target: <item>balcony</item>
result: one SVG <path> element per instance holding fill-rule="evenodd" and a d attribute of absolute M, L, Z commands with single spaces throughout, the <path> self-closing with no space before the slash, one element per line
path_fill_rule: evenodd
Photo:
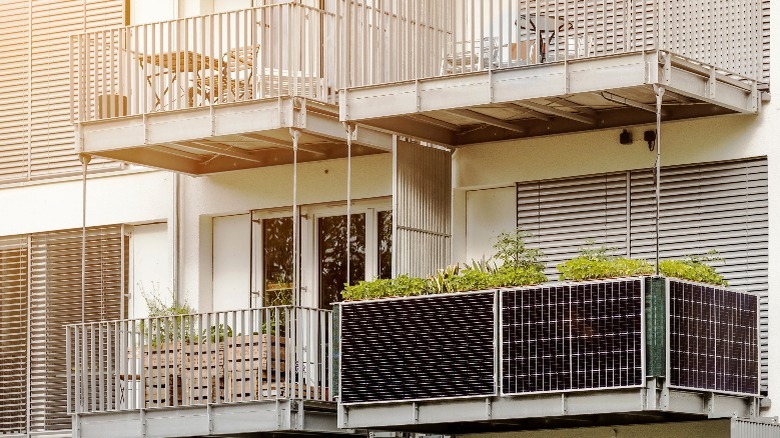
<path fill-rule="evenodd" d="M 754 295 L 665 278 L 630 278 L 578 283 L 557 283 L 549 285 L 435 296 L 342 303 L 339 308 L 339 426 L 447 434 L 525 429 L 545 429 L 732 418 L 757 418 L 759 406 L 758 298 Z"/>
<path fill-rule="evenodd" d="M 72 73 L 71 78 L 72 119 L 77 131 L 77 152 L 194 175 L 291 163 L 296 149 L 298 162 L 340 158 L 347 155 L 346 132 L 338 118 L 337 95 L 343 73 L 339 23 L 340 10 L 324 10 L 312 7 L 297 0 L 250 9 L 75 35 L 71 42 Z M 368 128 L 358 128 L 353 133 L 353 157 L 391 150 L 391 136 Z"/>
<path fill-rule="evenodd" d="M 663 88 L 661 116 L 666 121 L 730 114 L 756 114 L 761 106 L 764 75 L 760 0 L 732 0 L 724 9 L 715 1 L 656 0 L 639 3 L 633 1 L 507 0 L 465 0 L 453 8 L 444 0 L 424 0 L 403 8 L 390 1 L 376 8 L 376 3 L 358 4 L 347 25 L 352 56 L 348 61 L 346 84 L 339 101 L 342 121 L 378 127 L 412 137 L 450 146 L 653 123 L 657 112 L 656 87 Z"/>
<path fill-rule="evenodd" d="M 68 411 L 74 418 L 74 437 L 197 436 L 267 432 L 337 433 L 331 362 L 333 329 L 330 311 L 293 307 L 271 307 L 254 309 L 191 315 L 185 315 L 73 325 L 66 327 Z"/>

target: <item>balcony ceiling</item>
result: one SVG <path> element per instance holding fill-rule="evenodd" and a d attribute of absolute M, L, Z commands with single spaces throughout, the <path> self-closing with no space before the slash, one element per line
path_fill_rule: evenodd
<path fill-rule="evenodd" d="M 80 124 L 81 151 L 93 155 L 140 165 L 195 175 L 288 164 L 293 162 L 292 128 L 299 131 L 298 162 L 307 162 L 347 157 L 346 132 L 342 123 L 338 121 L 336 107 L 295 98 L 280 98 L 254 101 L 93 121 Z M 352 156 L 362 156 L 390 151 L 392 141 L 391 136 L 369 128 L 359 128 L 353 136 Z"/>
<path fill-rule="evenodd" d="M 663 100 L 662 119 L 668 121 L 729 114 L 754 114 L 758 112 L 760 96 L 753 83 L 735 79 L 711 68 L 660 52 L 627 54 L 482 72 L 440 77 L 416 81 L 349 89 L 342 93 L 341 120 L 385 129 L 420 139 L 453 146 L 654 123 L 656 98 L 653 85 L 662 85 L 666 90 Z"/>

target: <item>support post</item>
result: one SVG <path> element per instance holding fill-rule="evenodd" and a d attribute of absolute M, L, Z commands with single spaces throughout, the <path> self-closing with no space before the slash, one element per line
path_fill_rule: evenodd
<path fill-rule="evenodd" d="M 662 111 L 663 97 L 665 89 L 658 85 L 654 85 L 654 89 L 656 96 L 656 133 L 655 148 L 656 152 L 655 173 L 655 264 L 655 275 L 660 276 L 660 213 L 661 193 L 660 189 L 661 183 L 661 131 Z"/>
<path fill-rule="evenodd" d="M 91 156 L 87 154 L 79 154 L 79 160 L 82 165 L 82 234 L 81 257 L 81 323 L 85 324 L 85 295 L 86 277 L 85 273 L 86 269 L 86 215 L 87 179 L 87 169 L 88 165 L 91 160 Z"/>
<path fill-rule="evenodd" d="M 293 148 L 293 199 L 292 204 L 293 226 L 293 305 L 297 306 L 301 305 L 300 270 L 300 217 L 298 203 L 298 152 L 300 131 L 296 129 L 290 129 L 290 134 L 292 138 Z"/>
<path fill-rule="evenodd" d="M 351 193 L 352 161 L 352 134 L 353 130 L 352 126 L 345 122 L 347 151 L 347 176 L 346 199 L 346 215 L 347 219 L 346 242 L 346 259 L 347 284 L 351 284 L 351 206 L 352 202 Z"/>

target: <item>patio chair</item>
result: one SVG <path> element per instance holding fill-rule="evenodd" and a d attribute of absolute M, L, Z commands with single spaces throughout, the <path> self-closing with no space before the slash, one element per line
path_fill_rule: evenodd
<path fill-rule="evenodd" d="M 445 74 L 462 73 L 474 71 L 485 70 L 498 67 L 499 51 L 501 48 L 497 37 L 486 37 L 481 39 L 478 43 L 474 43 L 474 51 L 470 50 L 471 42 L 462 42 L 462 51 L 451 54 L 445 57 L 442 64 L 441 73 Z"/>
<path fill-rule="evenodd" d="M 221 56 L 221 68 L 208 75 L 197 75 L 188 95 L 191 103 L 195 100 L 195 96 L 199 95 L 210 103 L 247 100 L 251 99 L 254 94 L 253 83 L 253 69 L 254 61 L 259 54 L 260 45 L 233 48 Z"/>

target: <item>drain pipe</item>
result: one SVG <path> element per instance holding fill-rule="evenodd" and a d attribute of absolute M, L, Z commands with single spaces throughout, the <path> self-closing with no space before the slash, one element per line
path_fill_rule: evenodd
<path fill-rule="evenodd" d="M 661 184 L 661 132 L 662 110 L 663 96 L 665 92 L 664 88 L 658 85 L 654 85 L 654 89 L 656 96 L 656 133 L 655 148 L 656 152 L 655 173 L 655 275 L 660 277 L 660 222 Z"/>
<path fill-rule="evenodd" d="M 85 324 L 85 305 L 86 273 L 86 216 L 87 184 L 87 166 L 91 160 L 91 156 L 86 154 L 79 154 L 79 160 L 82 165 L 82 231 L 81 254 L 81 323 Z"/>

